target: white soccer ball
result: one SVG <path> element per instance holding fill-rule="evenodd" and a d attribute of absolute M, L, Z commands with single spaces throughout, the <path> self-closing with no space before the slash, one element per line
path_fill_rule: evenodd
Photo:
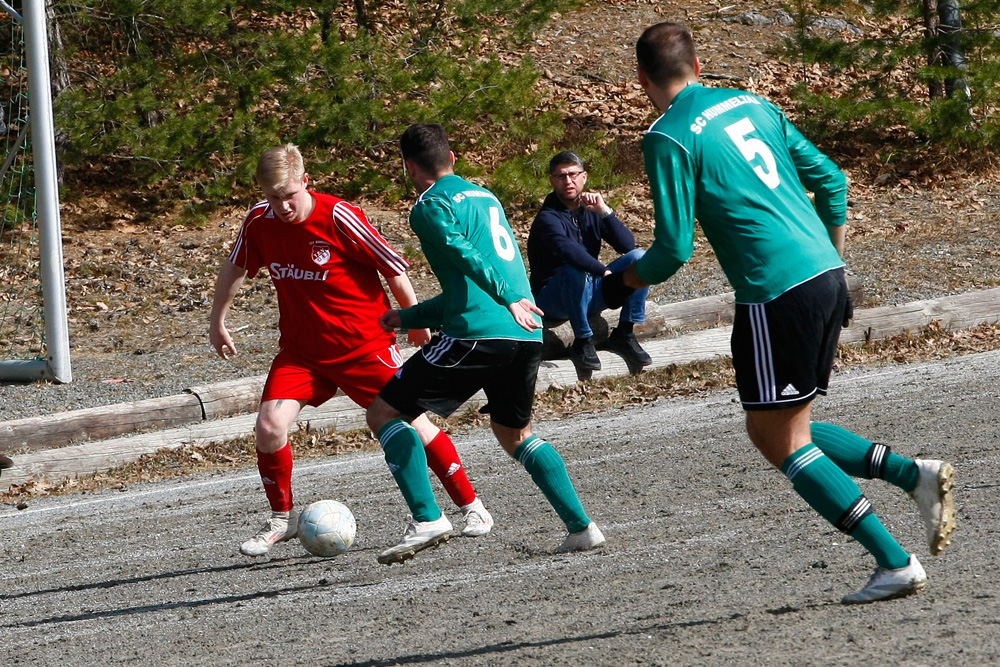
<path fill-rule="evenodd" d="M 351 510 L 341 503 L 333 500 L 320 500 L 309 505 L 301 513 L 298 522 L 298 537 L 304 548 L 312 555 L 323 557 L 332 557 L 346 552 L 353 543 L 356 535 L 356 522 Z"/>

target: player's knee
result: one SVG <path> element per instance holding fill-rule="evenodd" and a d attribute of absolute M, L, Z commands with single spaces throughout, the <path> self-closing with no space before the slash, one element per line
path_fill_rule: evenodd
<path fill-rule="evenodd" d="M 378 396 L 366 410 L 366 421 L 370 430 L 377 434 L 385 424 L 392 420 L 400 417 L 399 413 L 387 403 Z"/>
<path fill-rule="evenodd" d="M 264 415 L 258 415 L 255 427 L 255 431 L 258 450 L 266 453 L 270 453 L 279 450 L 288 440 L 288 427 L 274 418 Z"/>

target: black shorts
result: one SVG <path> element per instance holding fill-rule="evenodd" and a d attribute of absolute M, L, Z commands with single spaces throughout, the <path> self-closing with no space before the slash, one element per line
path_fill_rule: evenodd
<path fill-rule="evenodd" d="M 744 410 L 762 410 L 788 408 L 808 403 L 818 394 L 826 394 L 847 305 L 848 293 L 843 269 L 839 268 L 819 275 L 789 290 L 775 299 L 763 304 L 736 304 L 731 347 L 739 395 Z"/>
<path fill-rule="evenodd" d="M 381 391 L 379 397 L 401 413 L 411 418 L 428 411 L 447 418 L 481 389 L 486 393 L 487 403 L 479 412 L 489 413 L 492 421 L 502 426 L 519 429 L 528 425 L 531 420 L 537 375 L 542 353 L 542 342 L 504 339 L 457 339 L 439 333 L 416 354 L 406 361 Z"/>

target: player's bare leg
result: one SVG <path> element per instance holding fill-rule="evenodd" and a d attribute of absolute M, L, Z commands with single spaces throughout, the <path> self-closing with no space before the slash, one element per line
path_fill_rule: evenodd
<path fill-rule="evenodd" d="M 416 430 L 424 447 L 428 465 L 438 478 L 453 501 L 462 511 L 465 525 L 461 532 L 461 536 L 472 537 L 485 536 L 491 531 L 494 521 L 469 480 L 464 466 L 453 442 L 448 434 L 439 428 L 425 415 L 420 415 L 411 422 L 412 427 Z"/>
<path fill-rule="evenodd" d="M 304 404 L 295 400 L 278 399 L 261 402 L 255 427 L 257 462 L 258 468 L 271 511 L 270 516 L 260 530 L 253 537 L 242 544 L 240 550 L 245 555 L 257 556 L 266 554 L 274 544 L 289 540 L 297 534 L 297 523 L 298 515 L 294 508 L 291 484 L 293 460 L 288 434 Z"/>
<path fill-rule="evenodd" d="M 568 475 L 563 459 L 551 444 L 532 433 L 531 424 L 521 428 L 506 427 L 491 420 L 493 433 L 505 451 L 523 465 L 567 527 L 569 534 L 557 550 L 561 552 L 588 550 L 604 545 L 605 538 L 597 526 L 587 515 Z"/>
<path fill-rule="evenodd" d="M 797 493 L 824 518 L 840 530 L 852 536 L 876 558 L 878 567 L 865 588 L 844 598 L 844 603 L 860 603 L 905 596 L 919 592 L 926 586 L 926 574 L 915 556 L 907 553 L 888 532 L 873 512 L 870 503 L 850 477 L 810 441 L 811 404 L 807 403 L 796 407 L 773 410 L 747 411 L 747 428 L 750 438 L 766 459 L 785 473 Z"/>

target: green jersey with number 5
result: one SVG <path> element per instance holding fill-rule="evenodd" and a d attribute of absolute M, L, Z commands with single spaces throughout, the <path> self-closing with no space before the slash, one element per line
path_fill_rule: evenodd
<path fill-rule="evenodd" d="M 524 297 L 533 301 L 523 259 L 499 200 L 489 191 L 452 174 L 439 179 L 419 197 L 410 214 L 410 225 L 420 240 L 422 250 L 442 288 L 442 294 L 400 312 L 404 328 L 439 328 L 450 337 L 466 339 L 497 338 L 541 341 L 541 328 L 530 333 L 519 326 L 507 308 Z"/>
<path fill-rule="evenodd" d="M 826 228 L 846 223 L 847 186 L 845 176 L 836 165 L 801 134 L 775 105 L 753 94 L 734 89 L 708 88 L 692 82 L 676 96 L 668 110 L 647 130 L 642 145 L 655 211 L 655 241 L 636 267 L 641 278 L 653 284 L 664 281 L 692 257 L 694 246 L 694 222 L 699 221 L 740 303 L 764 303 L 819 274 L 843 265 Z M 815 203 L 811 202 L 806 190 L 814 193 Z"/>

